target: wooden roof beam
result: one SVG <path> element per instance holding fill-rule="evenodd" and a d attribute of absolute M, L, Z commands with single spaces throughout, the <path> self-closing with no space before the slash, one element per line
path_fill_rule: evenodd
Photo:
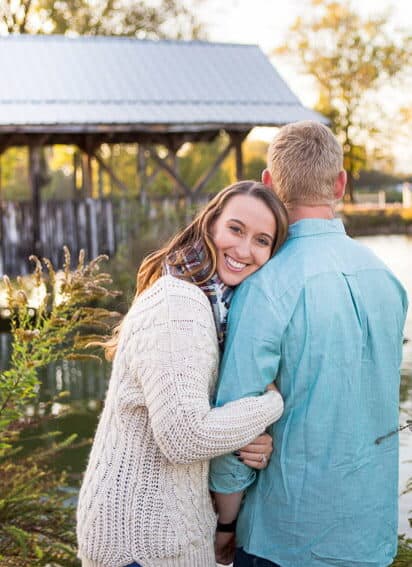
<path fill-rule="evenodd" d="M 184 196 L 191 197 L 192 193 L 189 186 L 184 182 L 173 168 L 169 165 L 165 159 L 160 157 L 156 151 L 156 150 L 151 148 L 147 148 L 147 151 L 150 156 L 176 183 L 178 188 L 182 190 Z"/>
<path fill-rule="evenodd" d="M 213 176 L 217 171 L 219 167 L 223 162 L 229 154 L 233 146 L 232 142 L 231 140 L 220 154 L 219 154 L 214 162 L 207 172 L 201 176 L 196 184 L 193 189 L 193 194 L 198 195 Z"/>
<path fill-rule="evenodd" d="M 129 192 L 129 188 L 119 179 L 113 171 L 96 152 L 92 152 L 92 154 L 91 154 L 96 160 L 104 171 L 108 174 L 113 181 L 115 185 L 116 185 L 126 194 Z"/>

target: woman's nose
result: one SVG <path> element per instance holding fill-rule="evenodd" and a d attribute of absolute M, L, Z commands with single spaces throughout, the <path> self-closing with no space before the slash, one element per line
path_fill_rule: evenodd
<path fill-rule="evenodd" d="M 236 249 L 239 259 L 246 259 L 250 257 L 251 253 L 251 241 L 245 238 L 240 242 L 239 243 Z"/>

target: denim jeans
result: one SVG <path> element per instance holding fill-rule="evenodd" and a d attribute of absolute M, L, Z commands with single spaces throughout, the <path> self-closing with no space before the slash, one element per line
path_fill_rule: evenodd
<path fill-rule="evenodd" d="M 257 556 L 248 554 L 241 548 L 237 548 L 236 550 L 234 562 L 232 567 L 280 567 L 279 565 L 268 560 Z"/>

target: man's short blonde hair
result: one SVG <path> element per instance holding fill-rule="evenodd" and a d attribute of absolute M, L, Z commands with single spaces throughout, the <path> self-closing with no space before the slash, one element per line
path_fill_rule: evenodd
<path fill-rule="evenodd" d="M 336 199 L 334 193 L 335 183 L 343 166 L 343 152 L 341 146 L 329 128 L 319 123 L 312 121 L 302 121 L 287 125 L 281 128 L 269 146 L 268 155 L 268 168 L 272 177 L 273 188 L 282 201 L 287 205 L 305 204 L 316 205 L 333 203 Z"/>

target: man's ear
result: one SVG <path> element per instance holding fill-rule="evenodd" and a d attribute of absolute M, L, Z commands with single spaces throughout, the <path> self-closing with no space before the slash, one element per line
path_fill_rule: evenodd
<path fill-rule="evenodd" d="M 347 174 L 345 170 L 341 170 L 335 182 L 334 192 L 335 198 L 336 200 L 340 200 L 343 198 L 345 191 L 347 180 Z"/>
<path fill-rule="evenodd" d="M 266 168 L 265 168 L 262 173 L 261 179 L 263 184 L 270 188 L 273 188 L 272 181 L 272 177 L 270 171 Z"/>

